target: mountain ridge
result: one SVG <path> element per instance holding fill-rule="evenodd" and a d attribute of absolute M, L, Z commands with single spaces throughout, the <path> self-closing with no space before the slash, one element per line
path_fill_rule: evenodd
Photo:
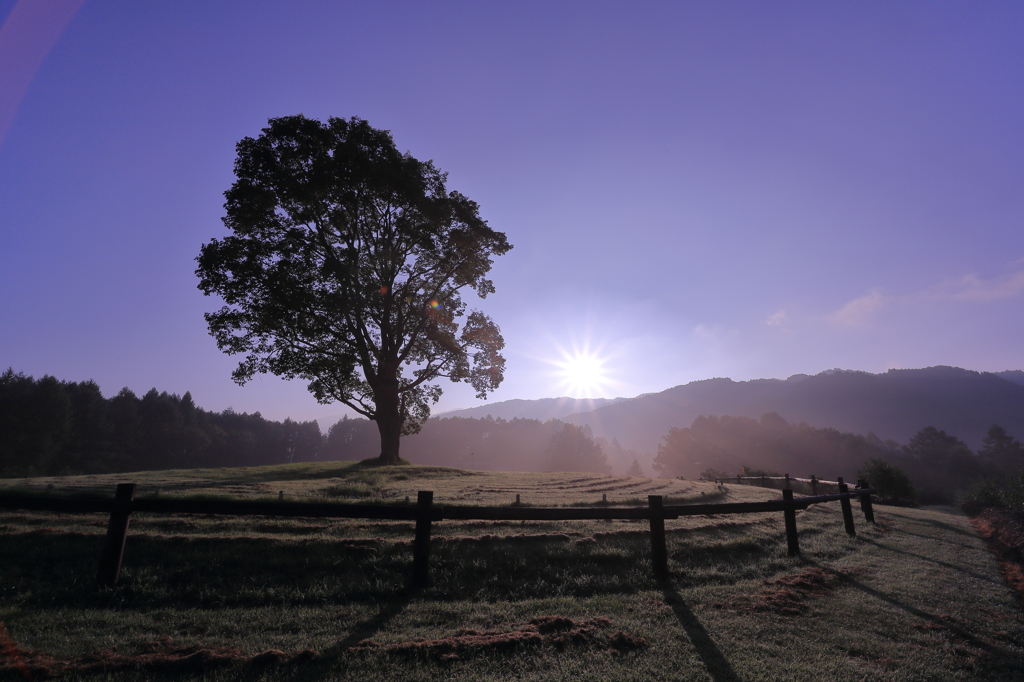
<path fill-rule="evenodd" d="M 569 415 L 586 412 L 630 399 L 621 397 L 609 399 L 605 398 L 573 398 L 564 396 L 559 398 L 525 399 L 514 399 L 468 408 L 443 412 L 432 416 L 439 418 L 459 417 L 464 418 L 483 418 L 487 416 L 509 420 L 517 418 L 537 419 L 544 421 L 563 418 Z M 581 405 L 585 406 L 589 409 L 579 409 Z"/>
<path fill-rule="evenodd" d="M 957 436 L 977 450 L 989 426 L 998 423 L 1012 433 L 1024 436 L 1024 384 L 996 374 L 943 366 L 920 369 L 896 369 L 880 374 L 851 370 L 832 370 L 810 376 L 735 382 L 730 379 L 710 379 L 677 386 L 661 392 L 565 418 L 574 423 L 590 426 L 596 436 L 614 434 L 624 446 L 651 453 L 671 427 L 687 428 L 697 416 L 746 416 L 755 418 L 772 411 L 790 422 L 862 434 L 874 433 L 881 438 L 904 443 L 924 426 L 932 426 Z M 1017 371 L 1009 371 L 1014 379 Z"/>
<path fill-rule="evenodd" d="M 960 438 L 977 450 L 989 426 L 999 424 L 1018 437 L 1024 437 L 1024 371 L 980 372 L 945 365 L 917 369 L 893 369 L 878 374 L 857 370 L 830 369 L 814 375 L 796 374 L 784 379 L 758 379 L 738 381 L 723 377 L 704 379 L 631 398 L 591 400 L 587 410 L 557 414 L 575 399 L 518 400 L 507 418 L 558 419 L 590 427 L 595 436 L 618 439 L 622 446 L 651 454 L 671 428 L 687 428 L 697 416 L 745 416 L 756 418 L 773 411 L 791 423 L 805 423 L 818 428 L 831 428 L 905 443 L 920 429 L 930 425 Z M 448 412 L 438 417 L 482 416 L 488 406 Z M 555 402 L 561 401 L 559 410 L 552 410 Z"/>

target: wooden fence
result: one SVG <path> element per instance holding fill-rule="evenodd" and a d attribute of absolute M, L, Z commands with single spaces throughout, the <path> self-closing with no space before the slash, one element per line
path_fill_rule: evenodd
<path fill-rule="evenodd" d="M 420 491 L 415 505 L 354 504 L 319 502 L 266 502 L 237 500 L 135 499 L 136 483 L 119 483 L 113 498 L 66 498 L 37 495 L 0 495 L 0 508 L 12 510 L 54 511 L 68 513 L 110 513 L 109 522 L 97 573 L 97 585 L 110 586 L 117 582 L 132 513 L 185 514 L 325 518 L 347 518 L 416 521 L 411 584 L 414 588 L 428 585 L 431 529 L 433 523 L 445 520 L 559 521 L 572 520 L 609 520 L 616 519 L 649 520 L 653 571 L 659 581 L 669 578 L 664 522 L 681 516 L 783 512 L 789 555 L 799 554 L 795 512 L 815 504 L 840 500 L 847 534 L 855 535 L 851 499 L 858 498 L 866 520 L 874 524 L 871 496 L 876 492 L 864 483 L 851 493 L 839 478 L 838 493 L 797 497 L 788 488 L 782 490 L 782 499 L 758 502 L 681 505 L 665 506 L 663 496 L 649 495 L 647 507 L 526 507 L 434 506 L 432 491 Z"/>

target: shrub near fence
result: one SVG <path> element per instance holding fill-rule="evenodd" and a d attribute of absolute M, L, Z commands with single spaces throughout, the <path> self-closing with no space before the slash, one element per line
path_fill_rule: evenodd
<path fill-rule="evenodd" d="M 835 484 L 840 492 L 833 494 L 794 497 L 791 489 L 782 489 L 782 499 L 758 502 L 720 503 L 666 506 L 661 495 L 650 495 L 648 507 L 522 507 L 434 506 L 432 491 L 419 491 L 416 505 L 359 504 L 279 501 L 134 499 L 136 483 L 124 483 L 117 486 L 114 498 L 62 498 L 34 495 L 0 495 L 0 509 L 85 513 L 110 512 L 110 517 L 97 573 L 97 584 L 102 587 L 116 584 L 119 574 L 131 516 L 135 512 L 166 514 L 210 514 L 214 515 L 365 519 L 416 521 L 410 586 L 423 587 L 428 584 L 431 529 L 432 523 L 444 520 L 555 521 L 628 519 L 649 521 L 653 570 L 657 580 L 669 578 L 664 521 L 682 516 L 783 512 L 789 555 L 799 554 L 795 512 L 816 504 L 837 501 L 841 502 L 846 533 L 856 535 L 850 499 L 858 497 L 866 520 L 874 524 L 871 495 L 875 493 L 863 480 L 855 491 L 850 492 L 840 478 Z"/>

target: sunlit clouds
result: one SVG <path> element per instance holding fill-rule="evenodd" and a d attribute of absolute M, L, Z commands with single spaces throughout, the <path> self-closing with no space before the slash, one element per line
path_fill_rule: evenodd
<path fill-rule="evenodd" d="M 876 311 L 882 306 L 884 299 L 881 293 L 876 291 L 855 299 L 849 302 L 841 308 L 826 317 L 836 325 L 852 328 L 864 327 L 868 324 Z"/>
<path fill-rule="evenodd" d="M 1024 271 L 1018 271 L 1006 276 L 986 279 L 970 274 L 955 279 L 951 278 L 929 288 L 905 294 L 883 295 L 878 290 L 852 300 L 834 312 L 827 315 L 826 319 L 836 325 L 848 328 L 862 328 L 867 326 L 884 306 L 894 306 L 904 308 L 918 306 L 928 303 L 956 302 L 963 303 L 983 303 L 1013 298 L 1024 295 Z M 768 318 L 768 325 L 780 324 L 774 320 L 781 314 L 783 320 L 786 314 L 781 312 Z"/>
<path fill-rule="evenodd" d="M 1024 271 L 1018 271 L 1010 276 L 1002 278 L 985 280 L 972 274 L 965 276 L 958 281 L 946 284 L 934 293 L 938 297 L 946 297 L 961 301 L 991 301 L 1019 296 L 1024 293 Z"/>

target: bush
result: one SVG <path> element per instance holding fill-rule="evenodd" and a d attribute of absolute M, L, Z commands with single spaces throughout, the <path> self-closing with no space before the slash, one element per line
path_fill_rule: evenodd
<path fill-rule="evenodd" d="M 915 496 L 915 491 L 909 479 L 901 468 L 879 458 L 870 458 L 857 473 L 858 478 L 867 480 L 870 486 L 876 489 L 879 498 L 884 501 L 897 500 L 912 500 Z"/>
<path fill-rule="evenodd" d="M 1010 509 L 1018 511 L 1024 511 L 1024 472 L 1017 475 L 994 479 L 985 479 L 977 482 L 968 489 L 964 495 L 963 506 L 968 511 L 972 509 L 976 510 L 980 507 L 997 507 Z"/>

